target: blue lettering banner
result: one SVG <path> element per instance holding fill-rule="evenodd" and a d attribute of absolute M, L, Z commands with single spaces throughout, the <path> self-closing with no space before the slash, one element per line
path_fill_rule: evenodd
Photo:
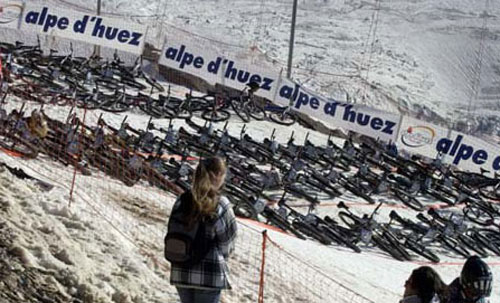
<path fill-rule="evenodd" d="M 288 79 L 282 79 L 277 91 L 275 102 L 281 105 L 286 105 L 291 104 L 295 111 L 301 112 L 326 123 L 326 126 L 342 128 L 386 141 L 395 140 L 399 125 L 400 115 L 389 113 L 371 108 L 361 105 L 344 103 L 322 97 L 317 95 Z"/>
<path fill-rule="evenodd" d="M 496 146 L 481 139 L 445 128 L 410 117 L 404 116 L 402 120 L 397 142 L 399 147 L 413 153 L 419 154 L 432 159 L 439 157 L 444 163 L 450 164 L 463 170 L 480 173 L 481 169 L 486 170 L 493 174 L 493 172 L 500 172 L 500 149 Z"/>
<path fill-rule="evenodd" d="M 323 97 L 284 77 L 275 69 L 261 65 L 251 60 L 252 54 L 248 53 L 228 54 L 224 49 L 220 49 L 205 39 L 198 39 L 187 35 L 168 37 L 164 46 L 160 60 L 160 64 L 200 77 L 213 85 L 218 84 L 241 90 L 250 82 L 259 82 L 260 88 L 256 94 L 265 98 L 278 105 L 285 107 L 289 106 L 293 110 L 307 115 L 322 122 L 327 126 L 333 128 L 341 128 L 352 131 L 377 139 L 396 142 L 398 146 L 412 153 L 420 154 L 433 159 L 440 153 L 443 162 L 452 164 L 465 170 L 478 171 L 482 168 L 492 171 L 500 171 L 500 155 L 495 146 L 477 138 L 454 132 L 423 121 L 400 115 L 379 110 L 362 105 L 345 103 Z"/>
<path fill-rule="evenodd" d="M 105 17 L 74 11 L 30 3 L 28 1 L 24 8 L 20 29 L 25 30 L 36 31 L 46 35 L 76 40 L 121 50 L 137 54 L 141 54 L 143 49 L 147 30 L 146 26 L 114 18 Z"/>
<path fill-rule="evenodd" d="M 199 77 L 213 85 L 221 81 L 221 77 L 223 68 L 223 61 L 226 59 L 221 55 L 221 51 L 212 44 L 206 45 L 205 41 L 194 37 L 190 37 L 174 35 L 167 35 L 159 61 L 159 64 Z"/>
<path fill-rule="evenodd" d="M 205 39 L 200 39 L 194 36 L 183 36 L 167 35 L 160 59 L 159 64 L 200 77 L 212 85 L 218 84 L 239 90 L 243 90 L 249 82 L 259 82 L 260 88 L 256 94 L 269 100 L 273 100 L 280 75 L 279 71 L 264 67 L 261 67 L 250 59 L 233 56 L 223 55 L 224 49 L 218 49 L 215 44 L 211 44 Z"/>

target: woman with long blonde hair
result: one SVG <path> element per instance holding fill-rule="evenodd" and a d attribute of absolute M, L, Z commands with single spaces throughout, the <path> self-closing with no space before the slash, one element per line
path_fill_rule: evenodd
<path fill-rule="evenodd" d="M 181 210 L 188 229 L 198 224 L 203 224 L 205 236 L 204 240 L 210 243 L 206 253 L 201 259 L 194 264 L 180 264 L 172 263 L 170 283 L 176 286 L 182 303 L 189 303 L 193 302 L 202 303 L 215 303 L 219 302 L 222 289 L 230 289 L 228 259 L 234 249 L 237 227 L 234 214 L 227 198 L 221 195 L 221 191 L 226 174 L 226 166 L 223 160 L 217 157 L 209 157 L 200 161 L 195 171 L 191 190 L 182 194 L 174 205 L 172 212 Z"/>

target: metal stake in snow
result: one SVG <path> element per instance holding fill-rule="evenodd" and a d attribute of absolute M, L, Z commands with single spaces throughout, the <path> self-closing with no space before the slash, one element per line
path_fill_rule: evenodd
<path fill-rule="evenodd" d="M 70 208 L 73 200 L 73 194 L 75 185 L 77 168 L 78 168 L 80 160 L 83 156 L 83 151 L 81 143 L 83 141 L 82 138 L 84 135 L 85 129 L 84 131 L 84 126 L 86 121 L 86 117 L 87 111 L 86 105 L 84 105 L 84 112 L 83 117 L 82 128 L 81 133 L 79 139 L 79 144 L 78 146 L 77 155 L 74 161 L 74 169 L 72 181 L 70 190 L 68 208 Z M 77 136 L 77 132 L 78 126 L 77 124 L 75 131 L 75 136 Z M 77 117 L 76 114 L 75 117 Z"/>
<path fill-rule="evenodd" d="M 291 79 L 292 60 L 293 54 L 294 39 L 295 33 L 296 14 L 297 8 L 297 0 L 294 0 L 293 6 L 292 19 L 291 31 L 290 35 L 289 50 L 288 60 L 287 73 L 287 78 Z"/>
<path fill-rule="evenodd" d="M 262 257 L 260 273 L 259 290 L 258 303 L 263 303 L 264 301 L 264 280 L 265 272 L 264 274 L 265 266 L 265 262 L 266 258 L 265 255 L 267 239 L 267 229 L 262 232 L 263 237 L 262 248 Z"/>

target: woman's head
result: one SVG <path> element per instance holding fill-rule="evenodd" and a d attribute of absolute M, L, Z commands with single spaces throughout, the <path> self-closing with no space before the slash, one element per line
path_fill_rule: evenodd
<path fill-rule="evenodd" d="M 200 160 L 194 174 L 192 189 L 193 200 L 192 219 L 196 219 L 201 216 L 209 216 L 214 213 L 218 202 L 220 190 L 224 182 L 226 171 L 226 164 L 221 158 L 215 157 L 211 157 Z"/>
<path fill-rule="evenodd" d="M 415 295 L 419 297 L 423 303 L 429 303 L 436 294 L 441 296 L 445 286 L 444 282 L 441 279 L 438 273 L 431 268 L 427 266 L 423 266 L 414 270 L 408 279 L 405 283 L 405 297 L 408 296 Z"/>

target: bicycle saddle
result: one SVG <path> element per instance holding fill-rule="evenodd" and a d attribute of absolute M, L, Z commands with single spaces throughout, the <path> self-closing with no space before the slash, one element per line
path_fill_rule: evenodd
<path fill-rule="evenodd" d="M 391 210 L 390 215 L 389 215 L 391 219 L 396 219 L 401 218 L 398 213 L 394 210 Z"/>
<path fill-rule="evenodd" d="M 337 205 L 338 208 L 341 208 L 348 209 L 348 208 L 344 203 L 343 201 L 340 201 Z"/>

